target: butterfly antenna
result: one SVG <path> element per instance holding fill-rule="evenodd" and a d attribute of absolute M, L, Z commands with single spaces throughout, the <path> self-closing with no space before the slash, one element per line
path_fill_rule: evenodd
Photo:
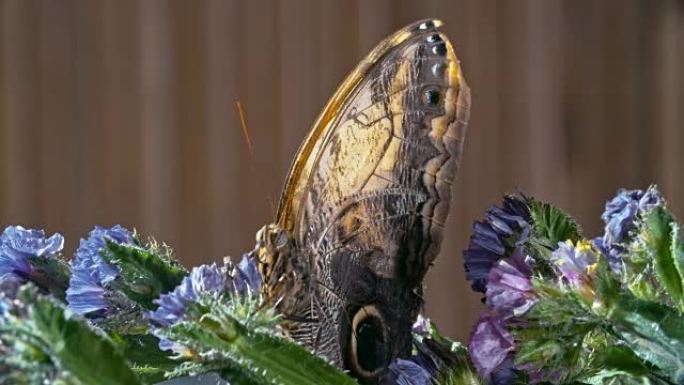
<path fill-rule="evenodd" d="M 242 104 L 239 100 L 236 100 L 236 108 L 239 116 L 241 127 L 243 132 L 250 156 L 253 157 L 253 149 L 251 141 L 249 135 L 248 131 L 244 112 Z"/>
<path fill-rule="evenodd" d="M 276 214 L 274 202 L 270 194 L 267 197 L 267 198 L 271 212 L 271 215 L 274 219 L 276 215 Z"/>
<path fill-rule="evenodd" d="M 254 167 L 254 153 L 252 144 L 247 126 L 246 121 L 244 110 L 242 104 L 239 100 L 235 100 L 236 107 L 239 117 L 242 130 L 248 149 L 250 160 L 252 167 Z M 268 193 L 267 198 L 272 217 L 275 217 L 275 208 L 274 203 L 272 197 Z"/>

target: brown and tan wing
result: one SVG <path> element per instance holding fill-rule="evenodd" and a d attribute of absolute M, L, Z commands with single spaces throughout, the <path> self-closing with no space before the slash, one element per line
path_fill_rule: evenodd
<path fill-rule="evenodd" d="M 311 315 L 319 324 L 306 342 L 316 350 L 350 369 L 361 378 L 375 378 L 390 358 L 406 353 L 410 340 L 410 326 L 421 304 L 420 294 L 422 278 L 438 252 L 449 207 L 451 188 L 459 163 L 469 110 L 469 92 L 451 43 L 439 29 L 442 23 L 437 20 L 425 20 L 407 26 L 381 42 L 344 81 L 316 121 L 293 163 L 279 206 L 277 223 L 293 237 L 296 254 L 305 255 L 318 288 L 312 296 Z M 376 351 L 361 362 L 352 350 L 358 349 L 356 338 L 363 331 L 363 343 L 370 343 Z"/>
<path fill-rule="evenodd" d="M 421 245 L 414 257 L 419 259 L 413 269 L 424 270 L 437 254 L 443 225 L 448 213 L 451 187 L 458 166 L 469 110 L 469 93 L 452 46 L 438 28 L 442 23 L 436 20 L 426 20 L 407 26 L 381 42 L 344 81 L 316 121 L 309 135 L 301 147 L 291 169 L 279 206 L 277 221 L 281 227 L 291 232 L 298 247 L 313 247 L 322 251 L 349 244 L 350 237 L 362 238 L 373 246 L 391 253 L 386 247 L 387 236 L 373 237 L 379 227 L 404 222 L 399 228 L 390 225 L 391 231 L 412 234 L 420 227 Z M 394 261 L 385 261 L 386 273 L 391 275 Z M 365 201 L 378 203 L 369 208 Z"/>

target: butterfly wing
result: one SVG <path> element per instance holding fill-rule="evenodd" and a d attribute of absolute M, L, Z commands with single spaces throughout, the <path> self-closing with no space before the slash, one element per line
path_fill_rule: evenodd
<path fill-rule="evenodd" d="M 315 285 L 305 315 L 316 322 L 303 341 L 315 350 L 346 367 L 360 378 L 374 379 L 382 372 L 391 358 L 408 353 L 410 346 L 410 327 L 421 305 L 422 278 L 438 252 L 449 207 L 451 188 L 459 162 L 470 105 L 469 92 L 450 41 L 437 29 L 442 23 L 436 20 L 425 20 L 407 26 L 381 42 L 344 81 L 322 112 L 300 149 L 289 174 L 278 211 L 277 223 L 292 236 L 296 253 L 305 260 Z"/>

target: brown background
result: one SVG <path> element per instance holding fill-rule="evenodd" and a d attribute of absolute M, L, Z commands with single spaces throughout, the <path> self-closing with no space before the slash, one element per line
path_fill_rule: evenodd
<path fill-rule="evenodd" d="M 481 306 L 462 279 L 461 254 L 473 220 L 505 192 L 520 189 L 574 212 L 590 235 L 599 232 L 601 207 L 619 186 L 644 187 L 652 181 L 659 184 L 680 217 L 684 210 L 684 150 L 684 4 L 679 1 L 499 1 L 246 1 L 66 1 L 0 0 L 0 223 L 42 227 L 67 235 L 69 251 L 94 224 L 125 224 L 171 244 L 188 267 L 251 248 L 255 230 L 271 220 L 287 168 L 310 123 L 347 72 L 379 40 L 407 22 L 430 16 L 444 19 L 473 92 L 473 109 L 463 166 L 455 192 L 442 255 L 428 279 L 427 310 L 449 334 L 464 339 Z M 254 152 L 247 149 L 234 105 L 237 98 L 243 102 Z"/>

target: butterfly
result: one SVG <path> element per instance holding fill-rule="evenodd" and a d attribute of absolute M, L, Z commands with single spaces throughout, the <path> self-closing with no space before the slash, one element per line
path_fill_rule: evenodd
<path fill-rule="evenodd" d="M 438 253 L 449 208 L 452 187 L 459 164 L 470 107 L 470 92 L 451 44 L 440 28 L 440 20 L 422 20 L 404 27 L 379 43 L 344 80 L 321 113 L 297 153 L 286 180 L 275 223 L 264 227 L 257 234 L 257 252 L 264 293 L 284 316 L 290 337 L 348 371 L 363 383 L 378 383 L 386 373 L 392 359 L 410 355 L 412 339 L 411 327 L 422 307 L 422 280 Z"/>

